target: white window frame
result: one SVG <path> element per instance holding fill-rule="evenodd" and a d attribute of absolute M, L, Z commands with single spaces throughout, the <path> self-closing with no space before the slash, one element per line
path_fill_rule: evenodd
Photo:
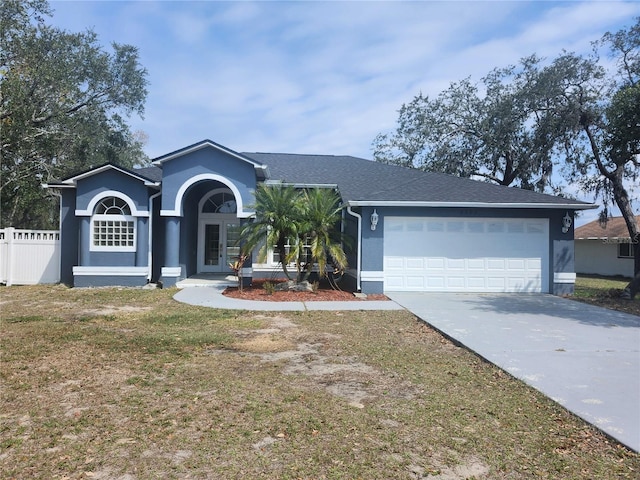
<path fill-rule="evenodd" d="M 275 256 L 279 253 L 276 252 L 276 246 L 272 245 L 268 252 L 268 264 L 271 266 L 276 266 L 280 265 L 280 262 L 275 260 Z M 285 245 L 285 252 L 288 254 L 291 248 L 290 239 L 287 239 L 287 243 Z M 304 247 L 308 250 L 308 255 L 310 255 L 310 244 L 305 243 Z M 288 263 L 286 266 L 291 267 L 295 266 L 295 261 Z"/>
<path fill-rule="evenodd" d="M 122 198 L 110 196 L 102 197 L 96 204 L 90 223 L 90 251 L 105 252 L 135 252 L 137 248 L 137 218 L 129 214 L 122 213 L 118 214 L 110 213 L 94 213 L 102 205 L 102 203 L 110 198 L 115 198 L 125 203 L 129 213 L 131 209 L 130 205 Z M 124 228 L 132 227 L 132 239 L 127 238 L 125 245 L 111 245 L 95 244 L 99 237 L 96 236 L 96 228 L 113 228 L 122 229 L 124 223 Z M 102 225 L 103 222 L 114 222 L 120 225 Z M 115 232 L 111 232 L 114 237 L 113 242 L 115 242 Z M 118 242 L 122 243 L 122 238 L 118 238 Z M 119 233 L 118 237 L 120 237 L 124 234 Z M 129 236 L 128 232 L 123 235 Z M 124 207 L 119 210 L 123 211 Z"/>
<path fill-rule="evenodd" d="M 639 248 L 637 243 L 636 245 L 630 241 L 628 242 L 622 242 L 618 243 L 618 258 L 625 259 L 634 259 L 635 248 Z M 629 255 L 623 255 L 621 249 L 622 251 L 622 245 L 628 245 L 628 249 Z"/>

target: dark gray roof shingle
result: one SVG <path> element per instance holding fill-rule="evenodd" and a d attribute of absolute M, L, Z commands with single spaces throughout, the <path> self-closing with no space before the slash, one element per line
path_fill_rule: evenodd
<path fill-rule="evenodd" d="M 153 182 L 162 182 L 162 169 L 158 167 L 154 166 L 150 166 L 146 167 L 138 168 L 134 169 L 133 172 Z"/>
<path fill-rule="evenodd" d="M 296 184 L 336 184 L 344 202 L 421 202 L 511 204 L 552 204 L 575 205 L 577 209 L 591 204 L 575 200 L 542 194 L 518 188 L 501 186 L 439 173 L 428 172 L 389 165 L 351 156 L 307 155 L 268 153 L 241 153 L 245 156 L 262 163 L 268 165 L 271 179 Z"/>

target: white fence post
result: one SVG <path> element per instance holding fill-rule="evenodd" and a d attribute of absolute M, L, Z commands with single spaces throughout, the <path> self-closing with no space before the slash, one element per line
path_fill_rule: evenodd
<path fill-rule="evenodd" d="M 60 236 L 59 231 L 20 230 L 10 227 L 0 231 L 0 283 L 4 283 L 8 286 L 15 284 L 23 285 L 45 283 L 56 283 L 60 281 Z"/>

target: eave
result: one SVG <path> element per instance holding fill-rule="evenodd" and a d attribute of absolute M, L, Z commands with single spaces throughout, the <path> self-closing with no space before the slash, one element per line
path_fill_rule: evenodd
<path fill-rule="evenodd" d="M 448 202 L 426 201 L 383 201 L 351 200 L 346 202 L 350 207 L 430 207 L 469 208 L 512 209 L 554 209 L 585 210 L 598 208 L 598 204 L 549 203 L 507 203 L 485 202 Z"/>
<path fill-rule="evenodd" d="M 146 178 L 136 174 L 134 172 L 112 164 L 106 164 L 99 167 L 87 171 L 66 179 L 57 184 L 46 184 L 48 188 L 75 188 L 77 181 L 112 169 L 129 176 L 135 179 L 143 182 L 145 186 L 154 187 L 159 187 L 161 183 L 151 181 Z"/>

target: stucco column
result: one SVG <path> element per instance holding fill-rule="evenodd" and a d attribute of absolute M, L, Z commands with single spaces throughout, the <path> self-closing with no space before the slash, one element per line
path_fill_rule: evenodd
<path fill-rule="evenodd" d="M 165 217 L 165 262 L 161 272 L 161 278 L 164 286 L 174 286 L 181 276 L 182 272 L 179 262 L 180 240 L 180 217 Z"/>
<path fill-rule="evenodd" d="M 253 252 L 248 252 L 248 256 L 244 263 L 243 267 L 239 273 L 243 285 L 251 285 L 253 276 Z M 240 221 L 240 227 L 242 228 L 250 222 L 250 220 L 243 217 Z M 244 242 L 241 242 L 241 252 L 244 248 Z"/>
<path fill-rule="evenodd" d="M 147 266 L 148 262 L 148 243 L 149 239 L 148 234 L 148 218 L 144 217 L 137 218 L 136 262 L 136 266 Z"/>
<path fill-rule="evenodd" d="M 79 242 L 80 247 L 79 250 L 79 256 L 78 261 L 80 266 L 90 266 L 90 250 L 91 246 L 90 217 L 81 217 L 80 221 L 79 236 L 80 237 Z"/>
<path fill-rule="evenodd" d="M 166 232 L 165 239 L 165 266 L 170 267 L 175 267 L 179 266 L 180 233 L 180 217 L 166 217 L 165 232 Z"/>

